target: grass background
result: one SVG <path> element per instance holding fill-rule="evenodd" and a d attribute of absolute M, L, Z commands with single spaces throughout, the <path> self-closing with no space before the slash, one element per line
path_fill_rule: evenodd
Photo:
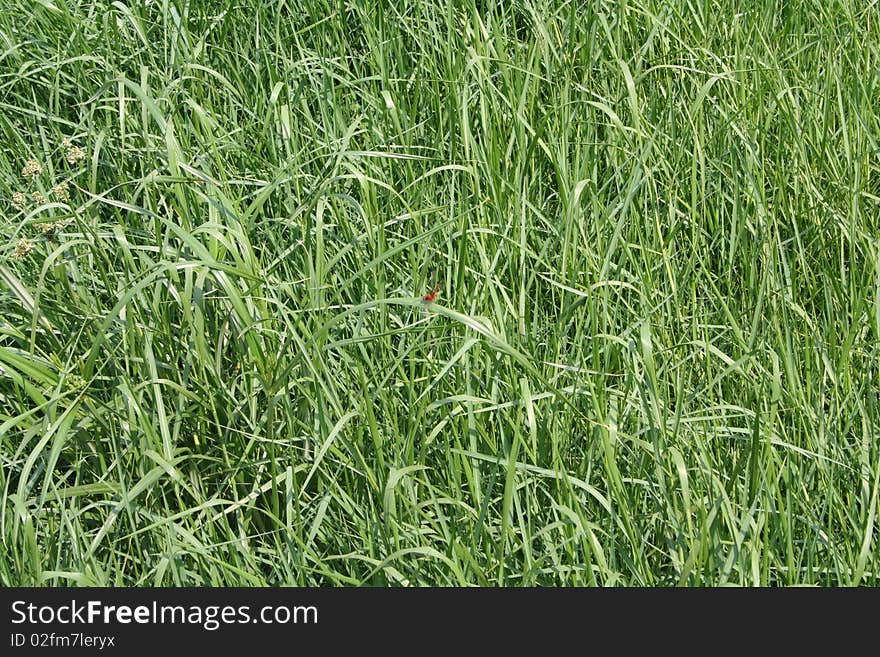
<path fill-rule="evenodd" d="M 661 1 L 365 2 L 336 0 L 99 2 L 6 0 L 0 16 L 0 419 L 0 584 L 9 585 L 689 585 L 878 584 L 880 277 L 880 72 L 877 1 Z M 20 173 L 30 158 L 43 169 L 33 179 Z M 70 164 L 65 136 L 86 155 Z M 429 309 L 420 300 L 437 284 L 440 295 Z M 29 195 L 23 210 L 11 203 L 15 191 Z M 67 181 L 70 201 L 50 190 Z"/>

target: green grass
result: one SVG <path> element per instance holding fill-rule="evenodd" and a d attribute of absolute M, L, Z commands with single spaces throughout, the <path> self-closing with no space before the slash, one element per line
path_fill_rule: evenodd
<path fill-rule="evenodd" d="M 477 1 L 244 0 L 223 11 L 215 1 L 100 2 L 7 0 L 0 24 L 0 577 L 1 585 L 793 585 L 878 585 L 880 458 L 880 3 L 854 0 L 738 3 L 731 0 Z M 420 301 L 438 282 L 441 293 L 429 308 Z M 30 158 L 42 168 L 33 178 L 21 174 Z"/>

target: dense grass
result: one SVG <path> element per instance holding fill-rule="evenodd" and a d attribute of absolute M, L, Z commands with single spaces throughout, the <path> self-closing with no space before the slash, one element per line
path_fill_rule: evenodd
<path fill-rule="evenodd" d="M 877 532 L 880 473 L 880 220 L 880 5 L 875 1 L 476 1 L 243 0 L 223 12 L 214 1 L 97 2 L 7 0 L 0 16 L 0 496 L 0 584 L 9 585 L 567 585 L 876 584 L 880 578 Z M 420 299 L 438 282 L 440 294 L 429 308 Z M 23 177 L 29 159 L 42 170 Z"/>

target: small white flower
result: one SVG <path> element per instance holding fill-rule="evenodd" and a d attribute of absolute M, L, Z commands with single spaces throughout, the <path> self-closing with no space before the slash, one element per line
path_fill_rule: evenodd
<path fill-rule="evenodd" d="M 42 166 L 34 159 L 29 159 L 26 164 L 23 168 L 21 174 L 25 177 L 37 177 L 42 171 Z"/>

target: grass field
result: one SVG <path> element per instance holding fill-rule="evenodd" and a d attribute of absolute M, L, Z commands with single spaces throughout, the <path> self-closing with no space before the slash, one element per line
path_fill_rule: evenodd
<path fill-rule="evenodd" d="M 880 454 L 880 6 L 876 0 L 758 0 L 450 1 L 266 0 L 115 2 L 6 0 L 0 24 L 0 585 L 279 585 L 878 585 Z"/>

